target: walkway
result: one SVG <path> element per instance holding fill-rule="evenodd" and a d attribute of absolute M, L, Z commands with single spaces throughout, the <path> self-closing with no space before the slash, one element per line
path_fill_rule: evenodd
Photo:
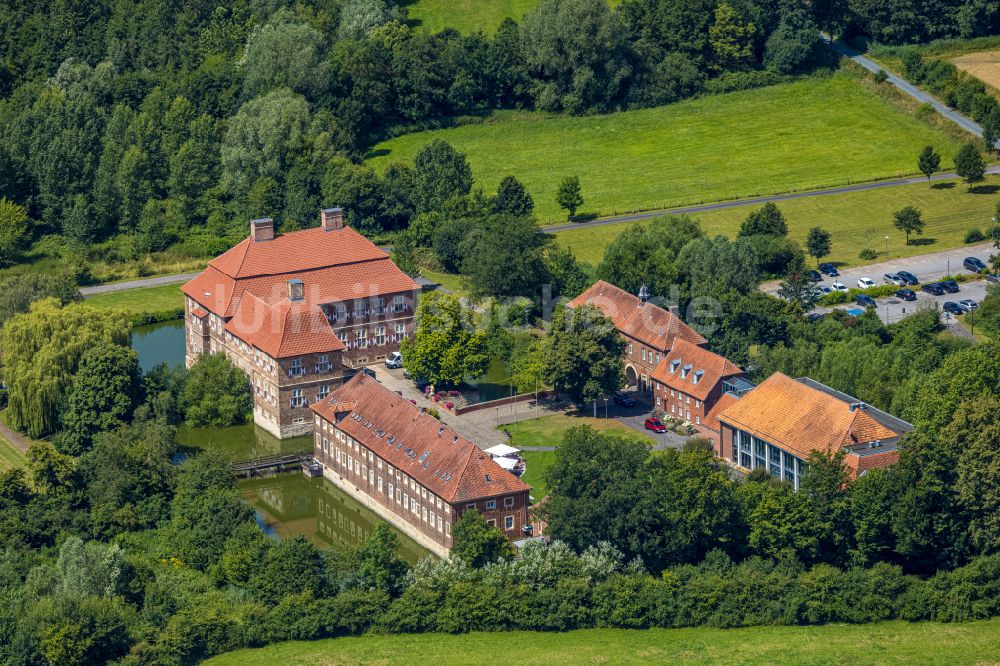
<path fill-rule="evenodd" d="M 186 273 L 181 274 L 151 277 L 134 280 L 81 287 L 80 292 L 85 297 L 98 294 L 122 291 L 139 288 L 150 287 L 172 284 L 176 283 L 185 282 L 195 277 L 199 273 Z"/>
<path fill-rule="evenodd" d="M 982 127 L 973 120 L 956 110 L 946 105 L 935 97 L 915 86 L 899 76 L 884 69 L 881 65 L 854 49 L 840 42 L 832 40 L 825 36 L 823 36 L 829 47 L 839 54 L 851 60 L 865 69 L 873 73 L 884 71 L 888 77 L 888 81 L 909 96 L 922 103 L 932 104 L 936 111 L 976 137 L 982 137 Z"/>
<path fill-rule="evenodd" d="M 0 435 L 9 442 L 22 453 L 27 454 L 28 450 L 33 442 L 22 434 L 11 429 L 0 419 Z"/>

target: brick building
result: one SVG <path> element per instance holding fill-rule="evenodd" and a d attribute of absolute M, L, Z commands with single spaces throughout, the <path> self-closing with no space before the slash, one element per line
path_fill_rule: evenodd
<path fill-rule="evenodd" d="M 392 263 L 387 254 L 344 223 L 340 209 L 322 210 L 320 227 L 278 235 L 270 218 L 252 221 L 250 237 L 211 261 L 204 271 L 181 288 L 185 296 L 186 365 L 191 366 L 200 354 L 222 352 L 247 373 L 254 390 L 254 421 L 280 438 L 309 434 L 312 420 L 308 405 L 324 398 L 358 367 L 384 359 L 388 353 L 398 350 L 400 341 L 412 334 L 418 285 Z"/>
<path fill-rule="evenodd" d="M 583 293 L 568 303 L 566 307 L 578 307 L 585 304 L 594 306 L 610 319 L 626 341 L 625 373 L 627 386 L 636 386 L 641 398 L 652 399 L 650 379 L 655 369 L 671 349 L 676 339 L 682 339 L 696 346 L 707 345 L 706 339 L 683 322 L 678 314 L 664 309 L 600 279 Z"/>
<path fill-rule="evenodd" d="M 321 464 L 326 478 L 434 553 L 446 558 L 452 544 L 452 526 L 467 509 L 475 508 L 512 540 L 520 539 L 525 533 L 530 486 L 502 468 L 477 446 L 416 406 L 363 373 L 359 373 L 325 399 L 310 406 L 314 416 L 314 456 Z"/>
<path fill-rule="evenodd" d="M 910 424 L 861 402 L 850 396 L 808 378 L 794 379 L 780 373 L 776 373 L 738 399 L 731 397 L 732 402 L 717 415 L 720 429 L 719 456 L 741 469 L 748 470 L 764 467 L 774 476 L 788 481 L 798 488 L 802 472 L 808 456 L 815 451 L 830 452 L 845 451 L 844 461 L 855 477 L 870 469 L 884 467 L 897 463 L 899 456 L 898 444 L 901 436 L 913 429 Z"/>
<path fill-rule="evenodd" d="M 656 367 L 651 376 L 655 408 L 673 418 L 683 419 L 697 425 L 702 425 L 707 414 L 727 392 L 736 393 L 749 384 L 740 368 L 723 357 L 682 338 L 677 338 L 670 349 Z"/>

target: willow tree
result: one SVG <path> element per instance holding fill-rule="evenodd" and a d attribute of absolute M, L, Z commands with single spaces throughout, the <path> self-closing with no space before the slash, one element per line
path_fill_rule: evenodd
<path fill-rule="evenodd" d="M 33 303 L 28 312 L 14 316 L 5 325 L 0 336 L 3 354 L 3 377 L 8 389 L 8 424 L 36 438 L 56 430 L 59 423 L 59 409 L 83 355 L 88 349 L 109 344 L 129 346 L 129 319 L 123 312 L 115 310 L 98 310 L 81 303 L 74 303 L 62 308 L 56 298 L 46 298 Z"/>

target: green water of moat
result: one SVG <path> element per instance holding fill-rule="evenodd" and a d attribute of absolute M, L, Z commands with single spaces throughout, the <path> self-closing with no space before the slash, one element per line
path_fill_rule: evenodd
<path fill-rule="evenodd" d="M 133 328 L 131 335 L 131 345 L 138 355 L 140 367 L 146 373 L 159 363 L 165 363 L 172 366 L 177 365 L 183 366 L 185 358 L 184 333 L 184 322 L 182 318 Z"/>
<path fill-rule="evenodd" d="M 319 547 L 358 547 L 369 537 L 382 518 L 356 501 L 330 482 L 322 478 L 309 478 L 298 472 L 287 472 L 270 477 L 239 481 L 238 486 L 242 496 L 256 509 L 258 522 L 266 533 L 277 538 L 286 538 L 303 534 Z M 431 553 L 394 527 L 399 543 L 398 556 L 412 564 Z"/>

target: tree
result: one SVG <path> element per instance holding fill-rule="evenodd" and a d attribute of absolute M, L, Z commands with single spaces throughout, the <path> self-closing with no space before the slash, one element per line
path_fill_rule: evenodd
<path fill-rule="evenodd" d="M 14 315 L 27 312 L 33 302 L 49 297 L 55 297 L 61 306 L 82 300 L 82 296 L 71 273 L 46 273 L 32 272 L 23 274 L 10 276 L 0 284 L 0 327 Z"/>
<path fill-rule="evenodd" d="M 27 454 L 28 466 L 34 486 L 44 492 L 51 493 L 70 488 L 75 482 L 75 462 L 71 456 L 61 453 L 49 442 L 35 442 L 29 449 Z"/>
<path fill-rule="evenodd" d="M 568 210 L 568 219 L 572 221 L 577 209 L 583 205 L 584 201 L 578 176 L 566 176 L 561 182 L 557 191 L 556 201 L 560 207 Z"/>
<path fill-rule="evenodd" d="M 703 233 L 697 221 L 687 216 L 672 215 L 653 219 L 649 227 L 638 225 L 628 227 L 613 240 L 605 249 L 602 261 L 597 269 L 597 277 L 613 284 L 631 293 L 637 293 L 642 285 L 646 285 L 654 296 L 669 297 L 679 275 L 674 263 L 679 250 L 691 240 L 703 237 Z"/>
<path fill-rule="evenodd" d="M 720 296 L 733 293 L 746 294 L 756 290 L 759 279 L 759 261 L 756 251 L 746 237 L 731 241 L 722 235 L 712 239 L 701 238 L 691 241 L 678 253 L 676 264 L 685 282 L 691 296 Z"/>
<path fill-rule="evenodd" d="M 624 371 L 623 358 L 626 344 L 612 322 L 594 307 L 585 305 L 577 308 L 561 308 L 556 311 L 552 323 L 544 378 L 555 387 L 558 392 L 566 392 L 577 403 L 595 401 L 602 394 L 609 394 L 619 389 L 624 383 Z"/>
<path fill-rule="evenodd" d="M 93 348 L 114 345 L 129 347 L 129 317 L 119 310 L 99 310 L 80 303 L 73 303 L 63 308 L 55 298 L 46 298 L 32 304 L 28 312 L 10 317 L 0 334 L 4 356 L 4 379 L 9 391 L 7 417 L 9 425 L 35 438 L 55 431 L 59 423 L 59 412 L 84 353 Z"/>
<path fill-rule="evenodd" d="M 809 455 L 801 480 L 799 490 L 808 500 L 812 507 L 816 522 L 821 559 L 834 565 L 843 565 L 846 560 L 847 550 L 850 545 L 850 506 L 848 492 L 850 478 L 849 471 L 843 462 L 845 454 L 842 450 L 835 453 L 815 451 Z"/>
<path fill-rule="evenodd" d="M 532 298 L 539 298 L 539 286 L 547 282 L 544 249 L 551 241 L 540 229 L 533 217 L 514 217 L 507 215 L 492 215 L 485 219 L 475 231 L 467 235 L 461 244 L 462 272 L 467 278 L 474 296 L 489 296 L 503 298 L 522 296 Z"/>
<path fill-rule="evenodd" d="M 222 353 L 202 354 L 189 371 L 180 396 L 180 405 L 188 424 L 195 427 L 225 427 L 245 422 L 252 408 L 252 396 L 250 384 L 246 374 L 238 368 Z"/>
<path fill-rule="evenodd" d="M 3 197 L 0 197 L 0 266 L 9 266 L 17 262 L 20 257 L 25 244 L 29 238 L 28 221 L 28 215 L 23 207 Z"/>
<path fill-rule="evenodd" d="M 405 367 L 414 377 L 426 380 L 432 384 L 457 385 L 467 377 L 477 377 L 485 372 L 489 359 L 485 351 L 485 334 L 475 329 L 471 321 L 471 313 L 463 309 L 457 297 L 439 292 L 431 292 L 421 298 L 416 314 L 417 325 L 413 338 L 405 338 L 401 344 Z"/>
<path fill-rule="evenodd" d="M 964 403 L 958 412 L 948 432 L 960 442 L 960 455 L 955 486 L 959 501 L 968 519 L 969 540 L 979 554 L 991 554 L 1000 551 L 1000 457 L 992 444 L 1000 435 L 1000 400 L 995 395 Z"/>
<path fill-rule="evenodd" d="M 759 209 L 751 212 L 742 223 L 738 236 L 745 237 L 757 235 L 778 236 L 785 237 L 788 233 L 787 223 L 779 208 L 772 202 L 768 202 Z"/>
<path fill-rule="evenodd" d="M 955 168 L 956 172 L 969 186 L 969 191 L 971 191 L 974 184 L 983 181 L 985 174 L 985 163 L 978 149 L 972 144 L 965 144 L 959 151 L 955 158 Z"/>
<path fill-rule="evenodd" d="M 919 156 L 918 165 L 920 172 L 926 176 L 929 182 L 931 177 L 940 167 L 940 156 L 930 144 L 924 147 Z"/>
<path fill-rule="evenodd" d="M 89 449 L 95 434 L 118 427 L 131 418 L 132 412 L 141 399 L 141 373 L 136 352 L 128 348 L 115 345 L 90 348 L 82 356 L 67 397 L 67 404 L 62 420 L 64 429 L 55 440 L 60 451 L 77 456 Z"/>
<path fill-rule="evenodd" d="M 806 240 L 806 247 L 809 254 L 818 262 L 830 254 L 832 247 L 832 241 L 830 232 L 820 227 L 814 227 L 809 230 Z"/>
<path fill-rule="evenodd" d="M 374 30 L 394 20 L 403 20 L 399 9 L 393 2 L 385 0 L 348 0 L 341 9 L 338 35 L 343 39 L 362 40 L 368 38 Z"/>
<path fill-rule="evenodd" d="M 907 206 L 894 213 L 894 224 L 895 228 L 904 231 L 906 236 L 906 244 L 909 245 L 911 233 L 923 234 L 924 224 L 919 210 L 912 206 Z"/>
<path fill-rule="evenodd" d="M 551 279 L 553 290 L 553 296 L 572 298 L 583 292 L 592 282 L 587 273 L 577 260 L 570 249 L 553 244 L 547 248 L 545 259 L 547 273 Z"/>
<path fill-rule="evenodd" d="M 259 96 L 279 88 L 289 88 L 299 93 L 308 93 L 322 85 L 328 65 L 323 58 L 323 47 L 327 40 L 322 33 L 306 23 L 297 21 L 290 11 L 279 11 L 265 24 L 255 26 L 248 38 L 239 64 L 244 70 L 247 89 L 253 96 Z"/>
<path fill-rule="evenodd" d="M 804 270 L 795 270 L 779 283 L 778 296 L 790 302 L 799 304 L 803 312 L 809 313 L 816 304 L 819 296 L 814 284 L 805 274 Z"/>
<path fill-rule="evenodd" d="M 753 60 L 753 44 L 756 33 L 756 26 L 751 22 L 744 22 L 730 3 L 722 2 L 715 8 L 714 21 L 709 30 L 709 41 L 715 57 L 715 69 L 720 72 L 745 69 L 751 65 Z"/>
<path fill-rule="evenodd" d="M 498 187 L 497 192 L 492 204 L 494 213 L 523 217 L 531 215 L 533 211 L 534 205 L 532 198 L 523 185 L 513 176 L 506 176 L 501 181 Z"/>
<path fill-rule="evenodd" d="M 460 559 L 477 568 L 502 560 L 511 560 L 516 553 L 513 546 L 497 527 L 488 525 L 484 517 L 475 509 L 466 509 L 452 527 L 453 546 L 450 552 L 452 557 Z"/>
<path fill-rule="evenodd" d="M 406 577 L 409 571 L 409 565 L 398 556 L 399 539 L 387 522 L 380 521 L 357 553 L 358 571 L 370 588 L 382 591 L 392 598 L 400 595 L 406 587 Z"/>
<path fill-rule="evenodd" d="M 473 179 L 471 169 L 464 154 L 459 152 L 448 143 L 440 139 L 435 139 L 418 150 L 414 160 L 414 185 L 413 196 L 418 213 L 437 211 L 441 209 L 447 201 L 453 197 L 467 195 L 471 190 Z"/>

